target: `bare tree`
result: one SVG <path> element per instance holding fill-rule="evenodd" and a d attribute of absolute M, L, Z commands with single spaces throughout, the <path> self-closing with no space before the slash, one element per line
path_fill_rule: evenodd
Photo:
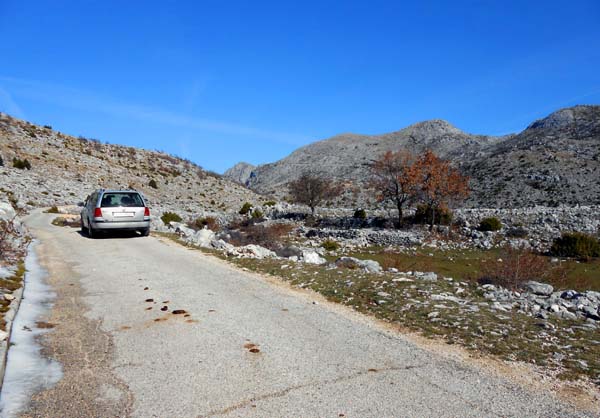
<path fill-rule="evenodd" d="M 418 191 L 414 166 L 416 158 L 412 153 L 406 150 L 402 150 L 395 152 L 388 151 L 371 165 L 372 175 L 370 186 L 377 192 L 377 200 L 381 202 L 390 202 L 394 204 L 398 212 L 398 227 L 403 226 L 403 207 L 414 199 Z"/>
<path fill-rule="evenodd" d="M 288 183 L 289 194 L 293 202 L 306 205 L 310 208 L 313 216 L 315 215 L 315 210 L 322 202 L 331 200 L 337 197 L 342 193 L 343 189 L 340 185 L 318 174 L 310 172 L 303 172 L 299 178 Z"/>

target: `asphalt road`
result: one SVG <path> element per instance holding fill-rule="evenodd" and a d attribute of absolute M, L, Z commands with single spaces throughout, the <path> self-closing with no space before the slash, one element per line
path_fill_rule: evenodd
<path fill-rule="evenodd" d="M 373 321 L 348 314 L 325 303 L 313 304 L 310 295 L 285 288 L 198 252 L 152 237 L 117 237 L 94 240 L 81 236 L 77 230 L 49 225 L 51 215 L 34 214 L 26 221 L 40 242 L 39 255 L 43 265 L 58 296 L 49 321 L 57 326 L 44 338 L 45 354 L 62 363 L 65 377 L 54 387 L 35 395 L 25 416 L 246 417 L 563 417 L 583 415 L 545 392 L 534 392 L 467 363 L 448 359 L 416 346 L 404 337 L 376 325 Z"/>

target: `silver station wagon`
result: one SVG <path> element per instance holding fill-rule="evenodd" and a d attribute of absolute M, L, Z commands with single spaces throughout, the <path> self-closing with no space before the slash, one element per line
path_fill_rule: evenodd
<path fill-rule="evenodd" d="M 139 231 L 142 236 L 148 236 L 150 229 L 150 212 L 143 197 L 138 191 L 132 190 L 110 190 L 100 189 L 88 196 L 83 206 L 81 213 L 81 225 L 82 233 L 86 234 L 91 238 L 95 237 L 99 232 L 116 231 Z"/>

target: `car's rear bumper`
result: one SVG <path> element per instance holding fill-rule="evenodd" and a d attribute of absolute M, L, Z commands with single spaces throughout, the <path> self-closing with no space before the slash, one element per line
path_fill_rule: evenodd
<path fill-rule="evenodd" d="M 92 227 L 96 230 L 138 230 L 145 229 L 150 227 L 150 221 L 146 220 L 142 221 L 138 221 L 118 222 L 92 222 Z"/>

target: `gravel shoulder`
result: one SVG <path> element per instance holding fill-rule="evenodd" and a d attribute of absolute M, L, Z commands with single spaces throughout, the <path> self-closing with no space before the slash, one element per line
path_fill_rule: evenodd
<path fill-rule="evenodd" d="M 35 214 L 28 217 L 27 222 L 41 243 L 36 249 L 41 263 L 48 272 L 48 283 L 58 295 L 46 324 L 54 330 L 42 337 L 43 354 L 59 362 L 63 369 L 63 377 L 56 385 L 33 396 L 29 409 L 23 413 L 21 417 L 59 416 L 80 417 L 100 416 L 107 417 L 126 416 L 130 413 L 133 397 L 126 384 L 115 375 L 111 366 L 114 359 L 114 347 L 112 337 L 109 333 L 102 330 L 100 321 L 86 318 L 84 314 L 88 308 L 83 299 L 84 291 L 79 281 L 81 276 L 73 270 L 72 265 L 64 262 L 65 257 L 75 249 L 66 241 L 55 235 L 55 230 L 44 227 L 53 219 L 51 215 Z"/>
<path fill-rule="evenodd" d="M 62 363 L 65 377 L 54 387 L 35 396 L 25 416 L 261 416 L 418 416 L 594 416 L 576 409 L 543 390 L 529 389 L 465 361 L 426 350 L 392 330 L 385 330 L 361 315 L 348 315 L 317 298 L 286 289 L 199 252 L 153 238 L 116 237 L 94 241 L 81 236 L 77 230 L 50 226 L 51 215 L 33 214 L 26 222 L 40 242 L 40 259 L 58 296 L 48 322 L 55 324 L 55 330 L 44 337 L 45 354 Z"/>

